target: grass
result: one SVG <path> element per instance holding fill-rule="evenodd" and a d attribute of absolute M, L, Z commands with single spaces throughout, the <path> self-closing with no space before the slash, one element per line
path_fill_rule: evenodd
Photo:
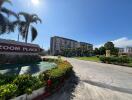
<path fill-rule="evenodd" d="M 132 57 L 130 57 L 130 63 L 128 64 L 131 68 L 132 66 Z"/>
<path fill-rule="evenodd" d="M 95 56 L 91 56 L 93 57 L 74 57 L 77 59 L 81 60 L 90 61 L 99 62 L 101 60 Z M 127 64 L 129 65 L 127 66 L 132 67 L 132 56 L 130 59 L 130 63 Z"/>
<path fill-rule="evenodd" d="M 94 56 L 90 57 L 75 57 L 76 59 L 88 61 L 92 61 L 99 62 L 100 61 L 99 58 L 95 57 L 97 56 Z"/>
<path fill-rule="evenodd" d="M 128 66 L 131 67 L 132 67 L 132 63 L 129 63 Z"/>

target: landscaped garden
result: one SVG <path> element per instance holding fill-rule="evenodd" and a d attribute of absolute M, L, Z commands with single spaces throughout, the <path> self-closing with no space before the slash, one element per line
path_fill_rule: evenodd
<path fill-rule="evenodd" d="M 43 61 L 50 62 L 52 62 L 56 64 L 56 67 L 53 68 L 42 72 L 36 76 L 32 76 L 31 74 L 15 75 L 4 75 L 0 74 L 0 100 L 5 100 L 13 98 L 21 95 L 27 93 L 27 94 L 31 94 L 32 92 L 33 91 L 38 89 L 42 87 L 46 87 L 45 90 L 47 92 L 50 94 L 54 92 L 57 88 L 58 87 L 62 84 L 63 84 L 65 80 L 69 77 L 72 71 L 72 66 L 69 62 L 61 60 L 62 59 L 49 59 L 45 58 L 47 59 L 43 59 Z"/>
<path fill-rule="evenodd" d="M 113 64 L 125 66 L 132 67 L 132 57 L 131 57 L 127 55 L 119 55 L 119 51 L 118 48 L 116 48 L 112 42 L 109 42 L 105 43 L 105 45 L 99 48 L 95 48 L 95 50 L 93 50 L 93 55 L 97 55 L 95 56 L 87 56 L 89 57 L 85 56 L 79 57 L 75 57 L 76 59 L 88 61 L 102 62 L 103 63 Z M 109 51 L 108 55 L 107 52 L 107 51 Z"/>
<path fill-rule="evenodd" d="M 127 56 L 116 56 L 118 57 L 114 56 L 107 57 L 105 56 L 100 56 L 100 61 L 104 63 L 113 64 L 127 66 L 132 67 L 132 58 Z"/>
<path fill-rule="evenodd" d="M 132 58 L 131 57 L 123 56 L 112 56 L 108 57 L 104 56 L 94 56 L 90 57 L 75 57 L 76 59 L 88 61 L 100 62 L 105 63 L 112 64 L 121 65 L 125 66 L 132 67 Z"/>
<path fill-rule="evenodd" d="M 31 42 L 33 42 L 36 38 L 38 34 L 37 30 L 34 26 L 36 22 L 36 25 L 39 20 L 40 24 L 42 22 L 40 18 L 39 18 L 37 14 L 30 14 L 26 12 L 20 12 L 16 13 L 2 6 L 5 3 L 13 4 L 10 0 L 0 0 L 0 35 L 6 34 L 7 33 L 11 33 L 11 32 L 15 34 L 14 30 L 18 29 L 18 41 L 10 40 L 0 39 L 0 100 L 7 100 L 18 97 L 18 98 L 24 94 L 26 94 L 26 98 L 23 99 L 29 100 L 28 99 L 28 95 L 33 94 L 31 93 L 35 91 L 33 90 L 39 90 L 40 88 L 44 88 L 43 92 L 47 95 L 51 94 L 60 88 L 61 86 L 65 81 L 65 80 L 69 78 L 72 71 L 72 66 L 69 62 L 61 60 L 60 57 L 57 59 L 47 59 L 43 58 L 43 60 L 39 55 L 39 53 L 43 51 L 42 50 L 39 45 L 35 44 L 27 43 L 29 34 L 30 32 L 31 38 Z M 13 15 L 14 17 L 11 21 L 8 15 Z M 20 36 L 26 42 L 19 42 L 20 40 Z M 37 95 L 37 96 L 31 99 L 37 98 L 38 94 Z M 7 13 L 8 17 L 6 15 Z"/>

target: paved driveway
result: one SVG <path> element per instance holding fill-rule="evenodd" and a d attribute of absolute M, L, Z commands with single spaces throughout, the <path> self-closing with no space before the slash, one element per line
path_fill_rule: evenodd
<path fill-rule="evenodd" d="M 60 91 L 49 98 L 46 99 L 48 100 L 132 100 L 132 68 L 125 67 L 121 66 L 106 64 L 99 63 L 86 61 L 79 60 L 70 58 L 65 58 L 73 65 L 75 73 L 69 81 L 67 81 L 67 83 Z"/>

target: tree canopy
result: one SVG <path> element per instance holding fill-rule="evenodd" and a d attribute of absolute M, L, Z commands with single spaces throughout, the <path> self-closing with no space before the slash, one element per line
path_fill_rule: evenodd
<path fill-rule="evenodd" d="M 26 19 L 24 20 L 20 20 L 19 23 L 19 32 L 23 39 L 25 39 L 26 44 L 27 42 L 29 33 L 29 29 L 31 29 L 31 39 L 32 37 L 31 41 L 34 41 L 38 34 L 37 29 L 32 25 L 30 24 L 35 23 L 37 24 L 38 20 L 41 24 L 42 23 L 41 19 L 35 14 L 31 14 L 24 12 L 20 12 L 18 15 L 20 16 L 18 17 L 22 16 Z"/>
<path fill-rule="evenodd" d="M 17 23 L 16 22 L 19 18 L 18 19 L 18 15 L 14 12 L 4 7 L 3 6 L 4 3 L 8 3 L 12 4 L 10 0 L 0 0 L 0 35 L 3 34 L 7 33 L 14 32 L 15 27 Z M 8 17 L 11 15 L 13 15 L 16 19 L 16 20 L 11 22 Z M 7 16 L 7 17 L 4 15 L 5 13 Z"/>
<path fill-rule="evenodd" d="M 19 30 L 18 38 L 20 33 L 20 35 L 21 35 L 24 40 L 25 38 L 25 42 L 27 43 L 29 32 L 29 28 L 31 31 L 31 41 L 34 41 L 36 38 L 38 34 L 37 29 L 32 25 L 30 24 L 35 23 L 37 24 L 38 20 L 41 23 L 42 22 L 40 18 L 39 18 L 37 14 L 31 14 L 24 12 L 19 12 L 18 14 L 4 7 L 3 6 L 4 3 L 8 3 L 11 4 L 13 3 L 9 0 L 0 0 L 0 35 L 7 33 L 14 32 L 17 25 L 18 27 L 18 32 Z M 12 15 L 17 19 L 13 21 L 11 21 L 9 20 L 9 16 Z M 25 20 L 23 20 L 22 21 L 21 16 L 23 16 Z M 5 15 L 6 13 L 7 17 Z"/>
<path fill-rule="evenodd" d="M 115 48 L 113 42 L 108 42 L 104 44 L 105 49 L 107 50 L 111 50 Z"/>

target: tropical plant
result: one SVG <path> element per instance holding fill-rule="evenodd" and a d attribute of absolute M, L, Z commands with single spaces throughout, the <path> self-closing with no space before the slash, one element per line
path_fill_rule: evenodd
<path fill-rule="evenodd" d="M 105 47 L 101 46 L 99 49 L 99 53 L 100 55 L 104 55 L 106 52 L 106 51 Z"/>
<path fill-rule="evenodd" d="M 39 79 L 39 78 L 31 76 L 32 75 L 24 74 L 26 75 L 21 75 L 16 78 L 13 82 L 19 89 L 18 91 L 17 91 L 19 95 L 20 95 L 26 92 L 29 92 L 29 89 L 34 90 L 35 90 L 43 86 L 43 84 Z"/>
<path fill-rule="evenodd" d="M 114 45 L 113 42 L 108 42 L 104 44 L 104 46 L 106 50 L 110 50 L 114 49 Z"/>
<path fill-rule="evenodd" d="M 17 94 L 17 89 L 18 89 L 16 85 L 12 84 L 8 84 L 0 86 L 0 100 L 9 100 L 11 98 L 16 96 Z"/>
<path fill-rule="evenodd" d="M 119 49 L 115 47 L 115 46 L 113 42 L 107 42 L 107 44 L 106 42 L 104 46 L 106 50 L 110 50 L 111 54 L 114 55 L 118 55 Z"/>
<path fill-rule="evenodd" d="M 58 61 L 54 63 L 58 64 L 56 65 L 58 66 L 50 70 L 48 70 L 44 72 L 39 75 L 39 78 L 42 78 L 40 79 L 46 82 L 47 82 L 46 89 L 47 87 L 49 91 L 50 89 L 50 92 L 54 90 L 59 84 L 63 84 L 61 83 L 65 80 L 64 79 L 68 78 L 71 74 L 72 70 L 72 66 L 69 62 L 61 60 L 60 62 L 58 58 Z M 49 83 L 48 81 L 51 81 L 50 87 L 48 83 Z"/>
<path fill-rule="evenodd" d="M 12 4 L 10 0 L 0 0 L 0 34 L 1 34 L 7 33 L 14 32 L 15 26 L 17 25 L 18 21 L 19 18 L 18 17 L 16 13 L 4 7 L 3 6 L 4 3 L 8 3 Z M 17 20 L 12 22 L 6 17 L 5 18 L 4 14 L 7 14 L 8 18 L 10 15 L 16 16 L 14 17 L 17 18 Z"/>
<path fill-rule="evenodd" d="M 8 84 L 11 83 L 12 83 L 12 81 L 18 76 L 16 75 L 4 75 L 0 74 L 0 86 L 8 83 Z"/>
<path fill-rule="evenodd" d="M 57 59 L 46 58 L 42 60 L 46 61 L 50 61 L 56 63 L 57 66 L 56 67 L 49 70 L 45 71 L 40 74 L 38 75 L 40 76 L 33 76 L 28 74 L 18 75 L 19 76 L 15 75 L 0 75 L 0 83 L 1 81 L 0 88 L 0 100 L 8 100 L 14 97 L 16 97 L 26 93 L 28 95 L 32 93 L 32 91 L 36 90 L 44 86 L 46 87 L 45 90 L 47 92 L 47 90 L 51 89 L 53 90 L 48 91 L 49 92 L 54 92 L 54 89 L 59 89 L 57 88 L 61 86 L 59 85 L 62 85 L 67 78 L 69 78 L 72 73 L 72 66 L 69 62 Z M 51 83 L 50 88 L 49 86 L 49 82 Z M 28 100 L 28 96 L 27 99 L 25 100 Z"/>
<path fill-rule="evenodd" d="M 36 28 L 30 24 L 35 23 L 37 24 L 38 20 L 40 23 L 42 22 L 40 18 L 35 14 L 29 14 L 25 12 L 21 12 L 18 14 L 20 18 L 20 16 L 22 16 L 26 19 L 23 21 L 24 20 L 20 20 L 19 25 L 19 32 L 23 39 L 25 39 L 26 44 L 27 42 L 29 33 L 29 29 L 31 29 L 31 39 L 32 37 L 31 42 L 35 40 L 37 36 L 38 33 L 37 32 Z"/>
<path fill-rule="evenodd" d="M 101 62 L 106 63 L 107 61 L 107 63 L 120 64 L 128 64 L 130 62 L 130 58 L 128 57 L 122 57 L 124 56 L 116 57 L 112 56 L 110 57 L 100 56 L 99 59 L 100 57 L 100 61 L 103 61 Z"/>

